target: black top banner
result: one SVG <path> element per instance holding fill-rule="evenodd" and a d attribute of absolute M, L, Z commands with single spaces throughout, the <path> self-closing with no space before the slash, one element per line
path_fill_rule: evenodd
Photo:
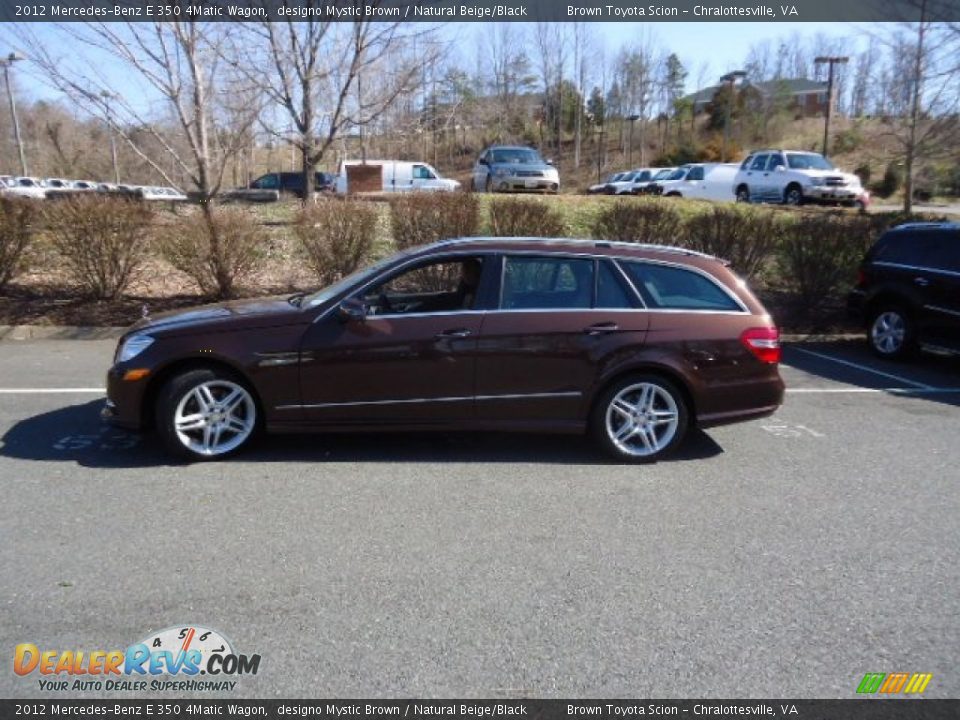
<path fill-rule="evenodd" d="M 532 718 L 538 720 L 569 720 L 573 718 L 597 718 L 601 720 L 640 717 L 702 719 L 758 717 L 798 720 L 943 720 L 960 718 L 960 700 L 887 699 L 859 700 L 570 700 L 478 700 L 456 699 L 433 700 L 65 700 L 38 699 L 34 700 L 0 700 L 0 719 L 28 718 L 43 720 L 66 717 L 77 718 L 117 717 L 188 718 L 206 717 L 329 720 L 345 718 L 406 718 L 410 720 L 433 720 L 437 718 Z"/>
<path fill-rule="evenodd" d="M 418 22 L 537 21 L 562 22 L 785 22 L 960 21 L 960 0 L 775 0 L 769 3 L 762 0 L 669 0 L 647 3 L 624 0 L 433 0 L 196 0 L 44 0 L 28 1 L 4 0 L 0 9 L 0 22 L 80 22 L 97 21 L 150 22 L 170 20 L 239 21 L 252 20 L 265 21 L 318 20 L 340 22 L 367 20 Z"/>

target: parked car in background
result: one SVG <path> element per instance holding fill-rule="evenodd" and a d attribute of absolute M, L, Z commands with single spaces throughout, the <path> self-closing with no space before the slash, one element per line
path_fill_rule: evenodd
<path fill-rule="evenodd" d="M 659 183 L 665 180 L 675 173 L 679 168 L 675 167 L 659 169 L 648 182 L 634 183 L 634 194 L 640 195 L 655 194 L 660 194 L 661 190 Z"/>
<path fill-rule="evenodd" d="M 699 163 L 682 165 L 663 179 L 651 183 L 650 188 L 651 193 L 671 197 L 681 197 L 719 201 L 734 201 L 731 183 L 737 169 L 737 164 Z"/>
<path fill-rule="evenodd" d="M 662 179 L 668 176 L 676 168 L 644 168 L 637 171 L 632 180 L 632 184 L 629 192 L 634 195 L 641 194 L 645 194 L 646 188 L 658 178 Z"/>
<path fill-rule="evenodd" d="M 70 180 L 59 178 L 45 178 L 43 182 L 45 187 L 50 190 L 74 191 L 76 188 L 74 182 Z"/>
<path fill-rule="evenodd" d="M 81 191 L 93 191 L 97 189 L 97 183 L 93 181 L 85 180 L 78 180 L 73 182 L 74 189 Z"/>
<path fill-rule="evenodd" d="M 645 173 L 649 178 L 649 170 L 643 169 L 638 169 L 623 173 L 619 179 L 608 184 L 605 190 L 605 194 L 618 195 L 632 194 L 633 186 L 636 179 Z"/>
<path fill-rule="evenodd" d="M 473 187 L 474 191 L 497 192 L 539 192 L 558 193 L 560 188 L 559 172 L 549 160 L 544 160 L 536 149 L 518 146 L 493 146 L 486 149 L 479 155 L 473 171 Z"/>
<path fill-rule="evenodd" d="M 763 150 L 751 153 L 741 164 L 735 177 L 733 189 L 738 202 L 771 202 L 799 205 L 807 202 L 816 203 L 837 203 L 853 206 L 862 199 L 864 192 L 860 179 L 857 175 L 837 170 L 830 161 L 818 153 L 781 150 Z"/>
<path fill-rule="evenodd" d="M 604 180 L 602 182 L 591 185 L 587 188 L 587 194 L 602 194 L 606 193 L 606 190 L 609 185 L 618 181 L 627 173 L 622 171 L 621 172 L 617 172 L 610 175 Z"/>
<path fill-rule="evenodd" d="M 427 163 L 391 160 L 348 160 L 341 163 L 335 181 L 335 190 L 337 194 L 344 194 L 360 192 L 386 193 L 420 191 L 458 191 L 461 186 L 458 181 L 442 177 L 438 171 Z"/>
<path fill-rule="evenodd" d="M 777 368 L 780 357 L 779 334 L 765 308 L 723 261 L 688 250 L 649 245 L 557 239 L 496 239 L 470 238 L 437 243 L 393 256 L 315 293 L 232 302 L 159 314 L 141 320 L 121 337 L 110 369 L 104 419 L 133 430 L 155 428 L 168 451 L 193 460 L 221 458 L 245 446 L 258 431 L 458 430 L 539 431 L 592 435 L 601 448 L 623 462 L 659 460 L 679 446 L 688 430 L 762 417 L 773 413 L 782 402 L 784 387 Z"/>
<path fill-rule="evenodd" d="M 852 313 L 863 320 L 867 329 L 867 341 L 876 355 L 892 359 L 909 358 L 921 347 L 960 354 L 960 223 L 917 223 L 901 225 L 884 233 L 868 251 L 860 267 L 856 286 L 848 296 L 848 305 Z"/>
<path fill-rule="evenodd" d="M 247 189 L 252 190 L 264 190 L 290 194 L 302 199 L 304 195 L 304 177 L 302 172 L 274 172 L 263 175 L 250 182 Z M 315 172 L 315 192 L 333 192 L 335 178 L 333 174 L 325 172 Z M 244 188 L 229 192 L 231 196 L 242 196 Z"/>
<path fill-rule="evenodd" d="M 5 195 L 42 199 L 46 197 L 46 188 L 42 179 L 31 177 L 12 177 L 0 191 Z"/>
<path fill-rule="evenodd" d="M 139 189 L 139 195 L 142 199 L 150 201 L 157 201 L 180 202 L 188 200 L 186 195 L 178 189 L 170 187 L 144 186 Z"/>

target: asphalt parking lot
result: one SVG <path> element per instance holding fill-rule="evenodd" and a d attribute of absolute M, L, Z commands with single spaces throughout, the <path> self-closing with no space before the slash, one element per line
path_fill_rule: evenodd
<path fill-rule="evenodd" d="M 300 436 L 270 439 L 231 462 L 171 466 L 151 440 L 106 428 L 98 421 L 103 373 L 113 351 L 113 341 L 3 341 L 0 348 L 0 646 L 6 654 L 22 641 L 53 649 L 120 649 L 161 628 L 192 622 L 219 630 L 242 652 L 262 654 L 259 675 L 240 678 L 233 697 L 851 697 L 865 672 L 933 672 L 926 697 L 958 697 L 960 632 L 960 361 L 930 356 L 910 365 L 881 363 L 856 342 L 791 344 L 782 371 L 789 389 L 785 406 L 773 418 L 694 434 L 676 458 L 639 468 L 606 462 L 583 440 L 536 436 Z M 14 676 L 8 659 L 0 678 L 0 697 L 42 696 L 35 679 Z"/>

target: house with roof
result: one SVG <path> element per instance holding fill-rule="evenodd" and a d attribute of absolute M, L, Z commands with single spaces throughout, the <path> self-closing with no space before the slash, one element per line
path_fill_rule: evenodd
<path fill-rule="evenodd" d="M 826 111 L 827 103 L 827 83 L 802 78 L 753 82 L 746 80 L 737 84 L 738 91 L 747 91 L 757 98 L 762 107 L 769 107 L 775 102 L 781 102 L 795 110 L 799 115 L 808 116 L 822 115 Z M 706 112 L 715 95 L 724 86 L 715 85 L 685 96 L 684 101 L 692 105 L 695 114 Z"/>

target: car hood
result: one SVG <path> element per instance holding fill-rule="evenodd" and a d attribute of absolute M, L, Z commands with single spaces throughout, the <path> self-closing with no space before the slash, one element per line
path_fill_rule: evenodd
<path fill-rule="evenodd" d="M 149 315 L 132 326 L 129 332 L 142 332 L 168 334 L 220 331 L 228 329 L 249 328 L 266 325 L 285 325 L 306 322 L 301 308 L 289 302 L 286 296 L 274 296 L 254 299 L 230 301 Z"/>

